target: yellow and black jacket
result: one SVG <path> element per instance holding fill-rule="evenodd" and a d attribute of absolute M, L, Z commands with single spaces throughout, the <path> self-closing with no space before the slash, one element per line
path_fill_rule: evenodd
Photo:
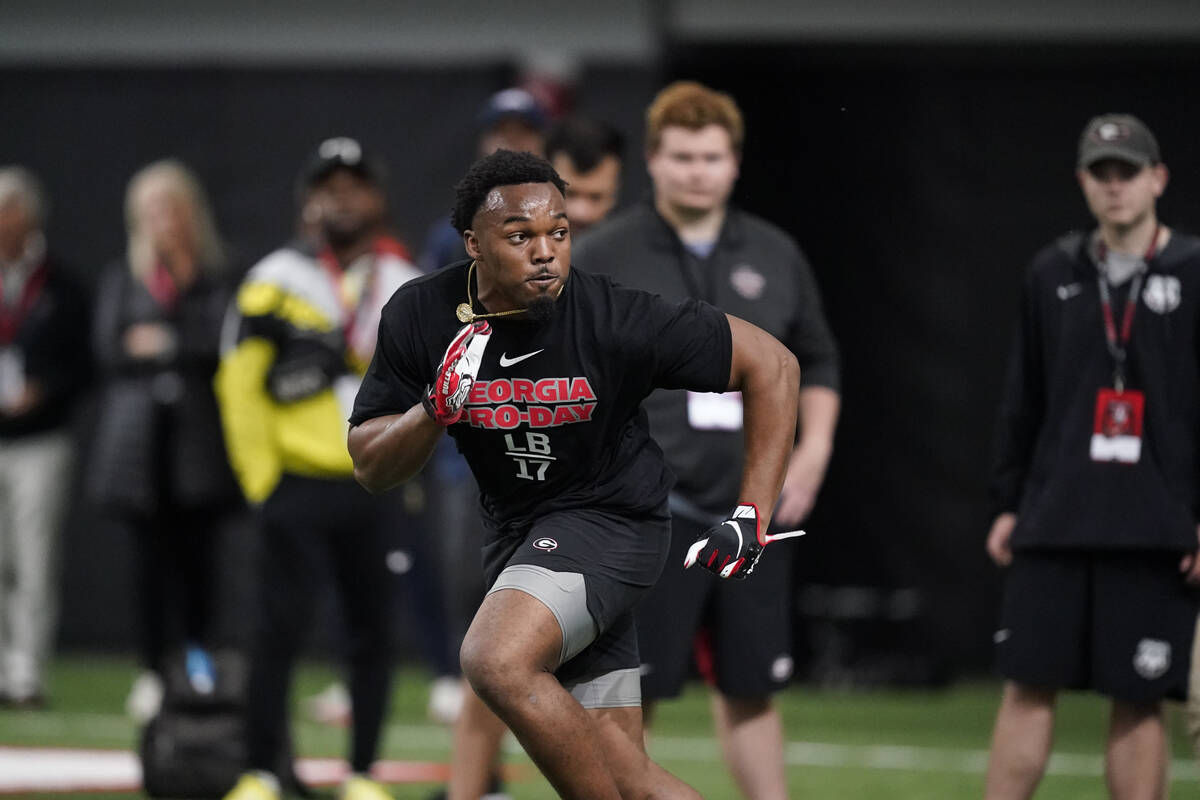
<path fill-rule="evenodd" d="M 381 236 L 373 250 L 342 270 L 329 253 L 315 253 L 302 245 L 289 246 L 271 253 L 250 270 L 240 287 L 224 328 L 220 366 L 214 379 L 227 449 L 242 490 L 251 503 L 261 503 L 270 495 L 283 474 L 346 480 L 354 469 L 346 447 L 347 421 L 361 377 L 373 354 L 381 308 L 399 286 L 420 274 L 397 241 Z"/>

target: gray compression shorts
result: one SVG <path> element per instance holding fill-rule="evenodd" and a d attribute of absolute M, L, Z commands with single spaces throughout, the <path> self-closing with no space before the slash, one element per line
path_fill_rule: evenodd
<path fill-rule="evenodd" d="M 585 576 L 574 572 L 557 572 L 535 564 L 511 564 L 502 571 L 489 593 L 504 589 L 515 589 L 535 597 L 554 614 L 562 634 L 562 648 L 557 666 L 561 667 L 598 640 L 598 627 L 587 607 L 587 589 Z M 585 709 L 641 706 L 640 676 L 638 668 L 624 668 L 586 676 L 561 676 L 564 686 Z"/>

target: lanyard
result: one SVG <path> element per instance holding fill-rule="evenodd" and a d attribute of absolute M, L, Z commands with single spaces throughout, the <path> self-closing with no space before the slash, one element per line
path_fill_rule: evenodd
<path fill-rule="evenodd" d="M 380 247 L 376 246 L 372 251 L 366 277 L 362 288 L 355 299 L 350 297 L 347 285 L 345 271 L 330 248 L 326 247 L 318 254 L 318 260 L 327 272 L 335 290 L 335 295 L 344 317 L 342 328 L 346 344 L 351 347 L 362 310 L 373 302 L 378 289 L 378 275 L 377 264 Z"/>
<path fill-rule="evenodd" d="M 7 345 L 12 343 L 16 338 L 21 324 L 37 300 L 47 279 L 47 270 L 44 263 L 36 268 L 26 280 L 19 300 L 14 307 L 7 303 L 0 303 L 0 344 Z M 0 282 L 0 293 L 4 292 L 1 280 Z"/>
<path fill-rule="evenodd" d="M 1127 359 L 1127 348 L 1130 340 L 1141 287 L 1149 262 L 1155 253 L 1161 226 L 1157 226 L 1142 260 L 1142 265 L 1133 278 L 1122 316 L 1119 331 L 1115 320 L 1107 278 L 1102 271 L 1098 276 L 1098 283 L 1106 342 L 1107 347 L 1114 361 L 1114 387 L 1118 393 L 1123 393 L 1125 386 L 1125 363 Z M 1107 256 L 1107 249 L 1102 240 L 1097 247 L 1097 258 L 1103 264 Z"/>
<path fill-rule="evenodd" d="M 159 262 L 145 283 L 146 288 L 156 302 L 165 310 L 169 312 L 173 310 L 178 302 L 181 289 L 169 270 L 163 263 Z"/>

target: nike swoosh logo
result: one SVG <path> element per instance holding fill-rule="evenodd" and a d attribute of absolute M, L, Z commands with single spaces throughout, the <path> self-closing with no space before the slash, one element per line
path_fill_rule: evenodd
<path fill-rule="evenodd" d="M 544 351 L 544 348 L 523 355 L 511 358 L 508 358 L 506 353 L 502 354 L 499 360 L 500 367 L 508 367 L 532 357 Z"/>

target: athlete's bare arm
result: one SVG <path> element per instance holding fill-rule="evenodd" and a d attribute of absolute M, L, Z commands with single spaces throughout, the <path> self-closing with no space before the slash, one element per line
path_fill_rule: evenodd
<path fill-rule="evenodd" d="M 732 336 L 732 356 L 729 389 L 742 391 L 744 409 L 745 461 L 739 502 L 756 504 L 762 531 L 766 529 L 783 483 L 793 446 L 798 409 L 800 370 L 795 356 L 770 334 L 739 318 L 727 314 Z"/>
<path fill-rule="evenodd" d="M 351 428 L 348 437 L 348 449 L 354 463 L 354 478 L 371 493 L 379 493 L 405 482 L 415 476 L 428 460 L 445 428 L 430 417 L 421 404 L 417 404 L 404 413 L 373 418 Z"/>

